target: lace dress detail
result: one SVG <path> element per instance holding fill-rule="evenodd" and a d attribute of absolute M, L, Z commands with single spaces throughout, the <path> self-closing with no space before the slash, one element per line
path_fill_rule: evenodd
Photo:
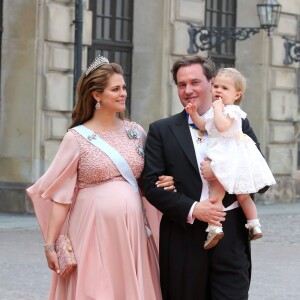
<path fill-rule="evenodd" d="M 72 129 L 70 131 L 75 135 L 80 149 L 80 159 L 78 165 L 78 185 L 79 189 L 96 185 L 105 182 L 113 180 L 125 180 L 121 175 L 119 171 L 108 156 L 102 151 L 89 142 L 80 134 L 76 130 Z M 130 139 L 127 134 L 127 130 L 132 130 L 138 128 L 136 123 L 127 121 L 123 121 L 123 127 L 118 130 L 110 132 L 103 132 L 99 133 L 95 132 L 96 134 L 119 152 L 128 163 L 132 170 L 136 178 L 139 178 L 143 169 L 144 163 L 144 159 L 137 151 L 137 146 L 142 147 L 142 140 L 135 138 Z M 121 144 L 120 141 L 124 141 Z"/>
<path fill-rule="evenodd" d="M 227 105 L 223 110 L 224 115 L 233 119 L 233 124 L 227 131 L 223 132 L 218 131 L 214 124 L 214 113 L 212 109 L 206 116 L 206 128 L 210 137 L 209 140 L 206 155 L 212 160 L 211 165 L 213 172 L 228 193 L 233 194 L 245 194 L 254 193 L 262 188 L 276 183 L 271 171 L 268 166 L 265 160 L 257 148 L 253 140 L 242 132 L 242 118 L 246 118 L 246 114 L 238 105 Z"/>

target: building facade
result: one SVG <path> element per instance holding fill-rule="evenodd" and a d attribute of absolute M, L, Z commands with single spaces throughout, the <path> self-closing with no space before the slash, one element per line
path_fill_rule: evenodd
<path fill-rule="evenodd" d="M 0 129 L 0 211 L 13 212 L 32 212 L 32 208 L 24 189 L 42 175 L 53 159 L 61 140 L 68 128 L 74 101 L 74 82 L 73 78 L 75 14 L 77 0 L 0 0 L 2 25 L 1 54 Z M 256 6 L 260 1 L 235 0 L 83 0 L 82 69 L 86 68 L 96 55 L 102 54 L 122 65 L 129 90 L 128 106 L 130 118 L 143 126 L 146 131 L 150 122 L 178 112 L 182 110 L 170 72 L 173 60 L 188 53 L 189 43 L 188 22 L 199 26 L 210 25 L 224 26 L 259 27 Z M 284 64 L 285 52 L 283 35 L 299 41 L 300 0 L 281 0 L 282 10 L 278 26 L 269 38 L 264 30 L 244 41 L 229 41 L 219 48 L 208 51 L 199 51 L 200 55 L 212 57 L 220 65 L 234 65 L 245 74 L 248 84 L 245 99 L 242 105 L 261 144 L 261 149 L 277 181 L 266 194 L 257 198 L 265 203 L 294 202 L 300 194 L 300 120 L 299 95 L 300 87 L 299 62 Z"/>

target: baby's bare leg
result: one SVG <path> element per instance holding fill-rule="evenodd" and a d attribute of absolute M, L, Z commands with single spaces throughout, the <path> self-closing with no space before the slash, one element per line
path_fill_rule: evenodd
<path fill-rule="evenodd" d="M 214 198 L 217 199 L 217 205 L 221 208 L 219 209 L 223 209 L 222 201 L 225 195 L 225 191 L 223 187 L 219 181 L 217 180 L 213 180 L 209 181 L 209 184 L 210 198 Z"/>
<path fill-rule="evenodd" d="M 257 210 L 255 205 L 249 194 L 238 194 L 240 195 L 236 195 L 239 203 L 247 219 L 247 220 L 251 220 L 256 219 L 258 218 L 257 214 Z"/>

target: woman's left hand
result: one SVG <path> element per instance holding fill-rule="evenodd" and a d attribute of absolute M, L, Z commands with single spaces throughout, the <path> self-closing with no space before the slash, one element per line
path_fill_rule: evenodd
<path fill-rule="evenodd" d="M 164 190 L 170 190 L 176 192 L 178 192 L 177 191 L 174 184 L 174 180 L 172 176 L 161 175 L 158 179 L 160 179 L 156 182 L 156 186 L 160 188 L 164 188 Z"/>

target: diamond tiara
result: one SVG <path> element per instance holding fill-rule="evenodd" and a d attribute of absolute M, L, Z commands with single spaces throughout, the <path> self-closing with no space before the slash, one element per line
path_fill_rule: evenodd
<path fill-rule="evenodd" d="M 88 68 L 85 74 L 87 76 L 93 71 L 98 68 L 102 65 L 107 64 L 109 63 L 108 59 L 103 56 L 99 55 L 99 56 L 95 58 L 95 59 Z"/>

